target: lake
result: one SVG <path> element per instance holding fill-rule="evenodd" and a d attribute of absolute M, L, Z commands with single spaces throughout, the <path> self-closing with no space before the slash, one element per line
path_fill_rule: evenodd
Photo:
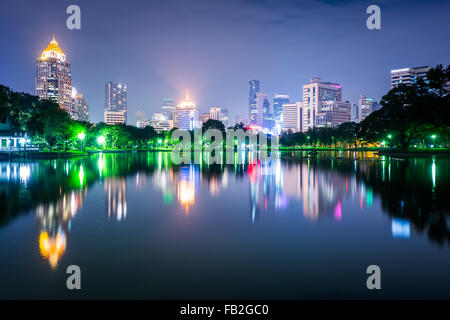
<path fill-rule="evenodd" d="M 384 299 L 401 298 L 450 298 L 450 178 L 450 159 L 429 157 L 397 159 L 368 152 L 311 152 L 282 152 L 270 163 L 263 164 L 252 154 L 238 154 L 251 162 L 246 164 L 218 165 L 194 164 L 174 165 L 168 152 L 107 153 L 72 159 L 0 161 L 0 298 L 79 299 L 115 298 L 138 299 L 273 299 L 366 298 Z M 81 290 L 68 290 L 66 267 L 77 264 L 81 270 Z M 366 267 L 377 264 L 381 270 L 381 290 L 368 290 Z"/>

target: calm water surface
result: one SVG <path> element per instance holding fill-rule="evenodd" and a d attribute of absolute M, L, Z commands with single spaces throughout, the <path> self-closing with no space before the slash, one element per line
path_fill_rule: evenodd
<path fill-rule="evenodd" d="M 254 164 L 216 165 L 172 165 L 168 153 L 97 154 L 87 158 L 64 160 L 0 161 L 0 298 L 64 298 L 237 299 L 366 298 L 450 298 L 450 204 L 450 160 L 438 158 L 393 159 L 368 153 L 320 153 L 315 155 L 289 151 L 268 165 L 263 165 L 250 156 Z M 79 265 L 82 272 L 82 291 L 69 291 L 66 287 L 66 267 L 72 264 Z M 366 289 L 366 267 L 372 264 L 380 265 L 382 290 L 375 292 Z"/>

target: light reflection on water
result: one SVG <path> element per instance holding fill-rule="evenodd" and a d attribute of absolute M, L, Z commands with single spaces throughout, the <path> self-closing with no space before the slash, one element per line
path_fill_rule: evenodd
<path fill-rule="evenodd" d="M 84 233 L 89 236 L 102 225 L 97 214 L 99 205 L 104 204 L 104 218 L 112 224 L 101 229 L 104 237 L 110 236 L 124 245 L 134 236 L 143 236 L 139 225 L 129 219 L 139 219 L 150 208 L 154 214 L 151 218 L 155 228 L 173 214 L 191 224 L 198 223 L 201 229 L 195 232 L 209 233 L 209 228 L 217 228 L 216 223 L 226 231 L 245 227 L 258 226 L 256 237 L 264 236 L 262 228 L 269 228 L 269 234 L 278 237 L 277 244 L 299 250 L 304 244 L 290 242 L 290 228 L 295 225 L 305 232 L 308 242 L 326 241 L 343 227 L 349 239 L 356 237 L 370 222 L 379 235 L 389 232 L 392 241 L 419 241 L 441 246 L 444 251 L 448 251 L 449 235 L 448 225 L 449 207 L 444 197 L 449 189 L 449 161 L 445 159 L 393 159 L 370 153 L 333 152 L 314 154 L 302 152 L 286 152 L 270 163 L 261 163 L 255 153 L 236 153 L 234 165 L 171 165 L 169 153 L 102 154 L 83 159 L 19 162 L 0 162 L 0 177 L 3 208 L 0 223 L 0 237 L 7 234 L 15 219 L 24 214 L 34 213 L 37 229 L 34 246 L 51 270 L 64 271 L 58 268 L 64 257 L 71 258 L 71 241 L 79 242 Z M 108 260 L 110 256 L 102 245 L 91 242 L 91 249 L 100 253 L 89 262 L 95 266 L 102 259 Z M 188 241 L 194 241 L 195 253 L 205 244 L 194 239 L 200 234 L 188 233 Z M 36 263 L 31 256 L 23 256 L 15 263 L 32 266 Z M 148 244 L 139 242 L 133 249 L 137 252 L 149 251 Z M 330 222 L 335 224 L 333 231 L 314 228 L 322 221 L 327 229 Z M 222 241 L 232 242 L 229 236 L 217 231 Z M 251 164 L 239 164 L 238 157 L 251 159 Z M 118 246 L 116 254 L 120 255 L 130 249 Z M 356 251 L 360 244 L 349 244 L 349 252 Z M 210 224 L 200 221 L 215 213 Z M 323 251 L 323 257 L 336 254 L 329 249 Z M 0 275 L 7 277 L 8 269 L 0 267 Z M 276 257 L 281 261 L 288 258 L 281 253 Z M 72 226 L 78 227 L 78 232 L 72 236 Z M 0 246 L 0 254 L 5 254 L 5 246 Z M 298 297 L 290 292 L 284 297 Z M 378 240 L 386 244 L 385 235 Z M 130 257 L 139 260 L 140 253 Z M 432 254 L 433 249 L 427 249 L 426 255 Z M 112 226 L 121 223 L 121 230 Z M 239 250 L 230 244 L 229 250 Z M 445 253 L 439 250 L 437 258 Z M 381 219 L 388 219 L 389 223 L 383 223 Z M 271 297 L 268 290 L 264 296 Z M 421 237 L 425 230 L 426 237 Z"/>

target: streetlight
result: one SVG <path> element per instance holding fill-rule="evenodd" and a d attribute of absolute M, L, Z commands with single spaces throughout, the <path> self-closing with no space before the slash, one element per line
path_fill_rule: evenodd
<path fill-rule="evenodd" d="M 100 136 L 98 137 L 97 138 L 97 143 L 103 147 L 104 148 L 106 140 L 104 136 Z"/>
<path fill-rule="evenodd" d="M 392 139 L 392 134 L 388 134 L 387 137 L 388 139 Z"/>
<path fill-rule="evenodd" d="M 436 139 L 436 135 L 431 135 L 431 137 L 432 139 Z"/>
<path fill-rule="evenodd" d="M 78 139 L 80 139 L 81 143 L 81 151 L 83 151 L 83 141 L 85 138 L 85 134 L 84 132 L 80 132 L 78 135 Z"/>

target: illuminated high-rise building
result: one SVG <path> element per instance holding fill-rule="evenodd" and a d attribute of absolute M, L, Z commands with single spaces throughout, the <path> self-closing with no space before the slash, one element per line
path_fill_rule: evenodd
<path fill-rule="evenodd" d="M 36 89 L 36 94 L 39 98 L 52 100 L 59 104 L 62 109 L 72 115 L 72 90 L 71 67 L 69 62 L 53 36 L 52 40 L 41 54 L 41 55 L 37 60 L 37 69 L 35 81 Z"/>
<path fill-rule="evenodd" d="M 72 113 L 72 118 L 79 121 L 88 121 L 89 119 L 89 109 L 87 104 L 83 96 L 83 94 L 77 92 L 76 88 L 74 86 L 72 89 L 72 108 L 71 115 Z"/>
<path fill-rule="evenodd" d="M 127 123 L 127 86 L 124 84 L 112 82 L 107 82 L 105 86 L 105 122 L 108 123 L 106 120 L 112 117 L 121 118 L 120 122 Z"/>
<path fill-rule="evenodd" d="M 196 106 L 194 102 L 189 99 L 188 91 L 186 95 L 186 100 L 177 106 L 174 115 L 174 126 L 179 129 L 184 130 L 193 130 L 200 127 L 199 114 Z"/>
<path fill-rule="evenodd" d="M 274 119 L 276 122 L 280 122 L 281 121 L 281 117 L 283 110 L 283 104 L 288 104 L 290 101 L 290 97 L 287 95 L 280 94 L 276 94 L 273 100 L 273 113 Z"/>
<path fill-rule="evenodd" d="M 256 94 L 261 92 L 260 91 L 260 81 L 258 80 L 253 80 L 249 81 L 250 88 L 249 93 L 249 119 L 250 123 L 255 123 L 256 121 L 256 115 L 258 112 L 256 102 L 257 104 L 256 98 L 257 100 Z"/>
<path fill-rule="evenodd" d="M 417 79 L 422 78 L 423 80 L 427 80 L 427 73 L 431 68 L 428 66 L 421 66 L 419 67 L 411 67 L 391 70 L 391 88 L 397 87 L 399 84 L 409 85 L 413 84 Z"/>
<path fill-rule="evenodd" d="M 303 104 L 304 108 L 308 111 L 308 116 L 304 124 L 304 129 L 315 127 L 317 125 L 316 120 L 317 115 L 322 112 L 323 101 L 333 101 L 342 102 L 342 89 L 340 85 L 336 83 L 324 82 L 321 81 L 320 78 L 312 78 L 310 83 L 303 86 Z"/>
<path fill-rule="evenodd" d="M 166 98 L 163 101 L 163 105 L 162 103 L 161 108 L 167 120 L 174 120 L 174 113 L 176 109 L 176 106 L 175 99 L 170 98 Z"/>
<path fill-rule="evenodd" d="M 321 112 L 316 115 L 316 127 L 334 127 L 346 122 L 351 122 L 351 103 L 347 101 L 348 102 L 329 100 L 322 103 L 322 108 Z"/>
<path fill-rule="evenodd" d="M 213 107 L 211 108 L 210 109 L 210 119 L 220 121 L 221 119 L 221 109 L 217 107 Z"/>
<path fill-rule="evenodd" d="M 282 127 L 283 130 L 290 130 L 294 132 L 299 132 L 303 131 L 302 124 L 303 126 L 303 118 L 304 114 L 303 109 L 303 102 L 297 102 L 295 103 L 286 103 L 282 105 L 282 113 L 281 117 L 283 121 L 282 122 L 283 126 Z"/>
<path fill-rule="evenodd" d="M 373 110 L 374 103 L 372 99 L 368 98 L 364 95 L 360 95 L 359 106 L 359 122 L 363 121 Z"/>

